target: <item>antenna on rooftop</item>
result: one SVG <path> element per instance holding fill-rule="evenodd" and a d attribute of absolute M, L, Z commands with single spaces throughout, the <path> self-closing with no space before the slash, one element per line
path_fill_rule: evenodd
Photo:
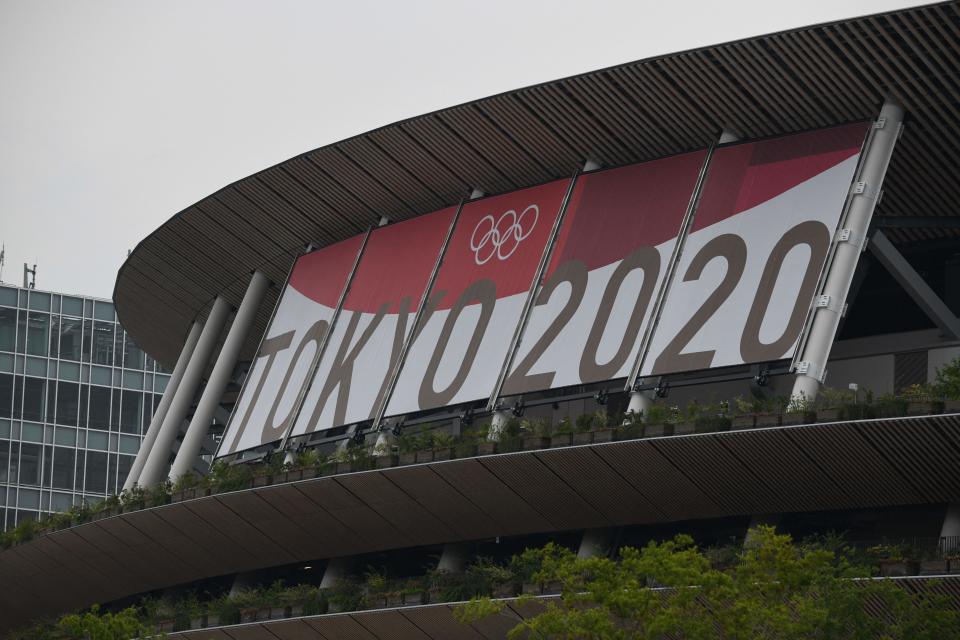
<path fill-rule="evenodd" d="M 0 283 L 2 280 L 3 267 L 5 263 L 5 244 L 0 245 Z"/>
<path fill-rule="evenodd" d="M 31 269 L 27 263 L 24 263 L 23 288 L 35 289 L 37 265 L 35 263 Z"/>

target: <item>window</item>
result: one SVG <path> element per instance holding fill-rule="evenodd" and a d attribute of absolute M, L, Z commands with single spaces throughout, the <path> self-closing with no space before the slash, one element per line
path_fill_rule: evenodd
<path fill-rule="evenodd" d="M 94 317 L 100 320 L 108 321 L 112 323 L 114 319 L 114 307 L 111 302 L 95 301 Z"/>
<path fill-rule="evenodd" d="M 85 478 L 85 486 L 84 490 L 87 492 L 104 494 L 106 492 L 107 482 L 107 468 L 108 454 L 104 452 L 88 451 L 86 459 Z"/>
<path fill-rule="evenodd" d="M 27 336 L 26 353 L 31 355 L 42 356 L 46 356 L 48 352 L 48 345 L 49 341 L 48 334 L 50 317 L 47 313 L 30 312 L 27 321 Z"/>
<path fill-rule="evenodd" d="M 40 479 L 41 463 L 40 465 L 41 445 L 36 444 L 22 443 L 21 448 L 19 479 L 20 484 L 33 485 L 40 485 Z"/>
<path fill-rule="evenodd" d="M 46 400 L 46 391 L 47 381 L 39 378 L 26 377 L 24 380 L 24 393 L 22 417 L 26 420 L 41 422 L 44 420 L 44 412 Z"/>
<path fill-rule="evenodd" d="M 92 345 L 93 321 L 89 319 L 85 319 L 83 322 L 83 338 L 82 361 L 85 362 L 90 362 L 91 358 Z"/>
<path fill-rule="evenodd" d="M 136 369 L 143 369 L 144 365 L 144 353 L 128 336 L 125 342 L 123 367 L 127 368 Z"/>
<path fill-rule="evenodd" d="M 51 484 L 53 488 L 71 490 L 74 488 L 74 467 L 76 459 L 76 450 L 65 447 L 53 447 L 54 453 L 52 468 L 52 480 Z"/>
<path fill-rule="evenodd" d="M 122 400 L 120 420 L 120 430 L 125 433 L 139 433 L 143 400 L 143 393 L 126 390 L 122 392 Z"/>
<path fill-rule="evenodd" d="M 91 428 L 106 430 L 110 423 L 110 414 L 111 390 L 107 388 L 95 386 L 91 386 L 90 391 L 89 414 L 89 421 L 88 426 Z"/>
<path fill-rule="evenodd" d="M 14 376 L 10 374 L 0 374 L 0 418 L 10 418 L 12 414 L 12 409 L 14 390 Z"/>
<path fill-rule="evenodd" d="M 113 363 L 114 327 L 113 323 L 103 322 L 98 321 L 93 324 L 92 335 L 92 362 L 109 366 Z"/>
<path fill-rule="evenodd" d="M 82 333 L 82 319 L 63 316 L 60 322 L 60 341 L 59 350 L 60 358 L 70 360 L 77 361 L 81 360 Z"/>
<path fill-rule="evenodd" d="M 0 482 L 9 482 L 8 468 L 10 460 L 10 443 L 7 441 L 0 441 Z"/>
<path fill-rule="evenodd" d="M 71 383 L 60 381 L 57 387 L 57 395 L 56 422 L 63 425 L 77 426 L 77 415 L 79 407 L 79 385 L 75 383 Z"/>
<path fill-rule="evenodd" d="M 0 350 L 9 351 L 14 351 L 16 342 L 16 310 L 8 308 L 0 307 Z"/>

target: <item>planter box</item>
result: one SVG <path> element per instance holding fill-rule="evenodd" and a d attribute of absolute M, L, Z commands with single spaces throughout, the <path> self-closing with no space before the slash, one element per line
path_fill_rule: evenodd
<path fill-rule="evenodd" d="M 614 430 L 609 428 L 602 429 L 596 430 L 592 432 L 593 440 L 592 438 L 593 443 L 611 442 L 614 438 Z"/>
<path fill-rule="evenodd" d="M 579 432 L 572 435 L 572 440 L 573 444 L 580 445 L 586 445 L 591 444 L 594 440 L 594 432 Z"/>
<path fill-rule="evenodd" d="M 303 469 L 295 469 L 285 473 L 283 478 L 280 482 L 292 482 L 297 481 L 302 479 L 303 475 Z"/>
<path fill-rule="evenodd" d="M 425 598 L 423 592 L 418 592 L 414 593 L 406 593 L 402 595 L 403 604 L 407 606 L 414 606 L 421 605 L 425 603 Z"/>
<path fill-rule="evenodd" d="M 336 475 L 349 473 L 353 470 L 351 462 L 339 462 L 334 465 L 335 473 Z"/>
<path fill-rule="evenodd" d="M 395 592 L 387 595 L 385 599 L 387 607 L 398 607 L 403 605 L 404 603 L 403 595 L 399 592 Z"/>
<path fill-rule="evenodd" d="M 288 617 L 288 607 L 271 607 L 269 610 L 269 619 L 273 620 L 278 619 L 282 619 Z"/>
<path fill-rule="evenodd" d="M 880 568 L 880 575 L 884 577 L 899 577 L 911 575 L 909 568 L 908 563 L 904 561 L 882 560 L 879 562 Z"/>
<path fill-rule="evenodd" d="M 207 614 L 204 618 L 204 628 L 215 627 L 220 624 L 219 614 Z"/>
<path fill-rule="evenodd" d="M 490 455 L 496 453 L 496 443 L 491 441 L 484 442 L 477 443 L 477 455 Z"/>
<path fill-rule="evenodd" d="M 380 593 L 378 594 L 370 594 L 365 597 L 366 607 L 369 608 L 384 608 L 387 604 L 387 599 L 385 594 Z"/>
<path fill-rule="evenodd" d="M 550 438 L 550 444 L 551 448 L 556 447 L 562 447 L 569 446 L 573 444 L 573 434 L 558 434 L 554 435 Z"/>
<path fill-rule="evenodd" d="M 498 598 L 513 598 L 516 594 L 515 584 L 511 583 L 505 583 L 495 586 L 493 592 L 493 597 Z"/>
<path fill-rule="evenodd" d="M 944 413 L 955 413 L 960 412 L 960 400 L 944 400 Z"/>
<path fill-rule="evenodd" d="M 736 415 L 731 418 L 732 428 L 735 429 L 749 429 L 754 428 L 756 423 L 754 415 Z"/>
<path fill-rule="evenodd" d="M 385 455 L 383 456 L 378 456 L 375 460 L 375 467 L 379 469 L 389 468 L 398 465 L 398 457 L 393 455 Z"/>
<path fill-rule="evenodd" d="M 562 584 L 558 581 L 553 581 L 543 584 L 541 592 L 545 595 L 554 595 L 562 593 Z"/>
<path fill-rule="evenodd" d="M 780 414 L 767 413 L 763 414 L 757 414 L 755 417 L 755 427 L 759 428 L 766 427 L 779 426 L 781 422 L 781 418 Z"/>
<path fill-rule="evenodd" d="M 431 450 L 426 450 L 422 451 L 417 451 L 415 455 L 416 455 L 416 462 L 419 463 L 432 462 L 434 459 L 434 452 Z"/>
<path fill-rule="evenodd" d="M 643 433 L 644 437 L 659 437 L 671 435 L 672 431 L 672 425 L 662 424 L 648 424 L 644 426 Z"/>
<path fill-rule="evenodd" d="M 463 442 L 455 446 L 454 451 L 454 456 L 457 458 L 467 458 L 476 456 L 478 447 L 475 443 Z"/>
<path fill-rule="evenodd" d="M 697 432 L 697 428 L 695 423 L 687 422 L 682 422 L 684 423 L 679 423 L 673 426 L 673 435 L 685 435 L 692 434 Z"/>
<path fill-rule="evenodd" d="M 444 448 L 442 449 L 437 449 L 433 451 L 433 460 L 436 461 L 449 460 L 453 458 L 453 448 Z"/>
<path fill-rule="evenodd" d="M 255 475 L 252 480 L 252 487 L 262 487 L 267 486 L 272 484 L 272 475 Z"/>
<path fill-rule="evenodd" d="M 305 606 L 301 604 L 297 604 L 289 607 L 288 606 L 287 617 L 300 617 L 304 615 Z"/>
<path fill-rule="evenodd" d="M 172 618 L 167 620 L 162 620 L 157 622 L 156 627 L 158 633 L 170 633 L 174 631 L 175 622 Z"/>
<path fill-rule="evenodd" d="M 791 425 L 810 424 L 816 422 L 818 414 L 810 412 L 792 412 L 790 413 L 786 413 L 782 416 L 781 425 Z"/>
<path fill-rule="evenodd" d="M 542 592 L 542 586 L 538 583 L 526 583 L 526 582 L 522 584 L 521 594 L 530 595 L 540 595 Z"/>
<path fill-rule="evenodd" d="M 301 471 L 302 476 L 301 479 L 304 480 L 310 479 L 318 477 L 321 473 L 319 469 L 315 467 L 309 467 Z"/>
<path fill-rule="evenodd" d="M 542 436 L 524 436 L 522 440 L 522 446 L 523 450 L 536 450 L 549 448 L 550 444 L 550 439 Z"/>
<path fill-rule="evenodd" d="M 944 407 L 945 403 L 938 401 L 922 401 L 918 402 L 910 402 L 907 406 L 907 414 L 911 416 L 936 415 L 944 412 Z"/>
<path fill-rule="evenodd" d="M 948 575 L 960 575 L 960 559 L 949 559 L 948 562 Z"/>
<path fill-rule="evenodd" d="M 949 569 L 949 562 L 946 560 L 925 560 L 920 562 L 920 568 L 919 575 L 925 576 L 932 575 L 944 575 L 948 573 Z"/>
<path fill-rule="evenodd" d="M 840 410 L 835 408 L 831 408 L 827 409 L 819 409 L 816 413 L 818 422 L 834 422 L 840 420 Z"/>
<path fill-rule="evenodd" d="M 400 453 L 398 457 L 398 463 L 401 465 L 405 465 L 414 464 L 416 461 L 416 452 L 407 452 L 405 453 Z"/>
<path fill-rule="evenodd" d="M 255 608 L 253 609 L 244 609 L 240 610 L 240 623 L 248 623 L 257 621 L 257 615 L 259 610 Z"/>

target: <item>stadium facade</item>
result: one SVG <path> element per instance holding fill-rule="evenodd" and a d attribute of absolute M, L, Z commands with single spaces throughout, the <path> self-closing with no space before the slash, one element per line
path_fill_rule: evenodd
<path fill-rule="evenodd" d="M 79 503 L 95 504 L 123 486 L 154 410 L 166 387 L 169 374 L 137 346 L 118 323 L 111 300 L 69 295 L 0 284 L 0 526 L 0 530 L 12 528 L 23 519 L 35 519 L 52 512 L 62 512 Z"/>
<path fill-rule="evenodd" d="M 178 479 L 198 465 L 204 441 L 216 434 L 222 469 L 269 469 L 241 487 L 206 495 L 181 492 L 174 503 L 119 513 L 41 536 L 0 553 L 0 606 L 5 627 L 95 603 L 129 603 L 142 594 L 190 590 L 214 593 L 281 578 L 329 586 L 374 564 L 402 578 L 431 565 L 456 573 L 478 555 L 499 557 L 551 539 L 587 554 L 687 531 L 704 544 L 743 537 L 750 524 L 772 522 L 796 536 L 841 531 L 862 546 L 888 540 L 930 541 L 932 569 L 906 568 L 903 584 L 920 590 L 932 571 L 942 592 L 960 600 L 956 546 L 960 540 L 960 416 L 952 398 L 891 397 L 928 382 L 960 352 L 958 229 L 960 139 L 959 6 L 944 3 L 816 26 L 644 60 L 498 95 L 398 123 L 303 154 L 230 185 L 177 214 L 138 245 L 119 272 L 114 295 L 118 316 L 139 345 L 173 371 L 126 484 L 130 487 Z M 305 617 L 288 608 L 278 617 L 178 633 L 185 638 L 502 638 L 508 617 L 467 627 L 454 622 L 449 604 L 419 602 Z M 270 466 L 312 451 L 332 456 L 323 470 Z M 417 433 L 447 444 L 417 451 L 390 449 Z M 233 410 L 222 438 L 209 427 L 225 401 Z M 453 446 L 484 425 L 483 436 L 466 447 Z M 239 394 L 228 386 L 238 369 L 246 375 Z M 643 428 L 616 428 L 643 414 Z M 531 610 L 515 605 L 514 621 Z"/>

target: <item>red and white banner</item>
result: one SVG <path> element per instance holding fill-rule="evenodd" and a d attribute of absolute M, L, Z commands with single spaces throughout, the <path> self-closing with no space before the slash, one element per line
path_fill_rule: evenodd
<path fill-rule="evenodd" d="M 861 123 L 785 137 L 723 147 L 714 152 L 699 204 L 652 340 L 640 372 L 643 376 L 785 359 L 793 357 L 855 173 L 868 125 Z"/>
<path fill-rule="evenodd" d="M 294 421 L 295 401 L 302 387 L 306 384 L 310 366 L 326 334 L 349 275 L 356 261 L 363 239 L 362 234 L 305 255 L 297 260 L 257 356 L 248 374 L 224 437 L 219 456 L 281 440 Z"/>
<path fill-rule="evenodd" d="M 293 431 L 294 435 L 372 419 L 385 399 L 391 375 L 399 358 L 403 345 L 413 328 L 413 324 L 455 213 L 454 207 L 375 229 L 368 240 L 337 321 Z"/>
<path fill-rule="evenodd" d="M 704 150 L 616 169 L 586 174 L 578 178 L 553 253 L 501 395 L 509 395 L 626 377 L 635 365 L 641 337 L 647 325 L 655 298 L 665 274 L 706 154 Z"/>
<path fill-rule="evenodd" d="M 387 409 L 389 416 L 487 398 L 493 392 L 565 193 L 570 180 L 560 180 L 536 187 L 471 202 L 464 205 L 427 303 L 416 337 L 412 343 Z"/>

